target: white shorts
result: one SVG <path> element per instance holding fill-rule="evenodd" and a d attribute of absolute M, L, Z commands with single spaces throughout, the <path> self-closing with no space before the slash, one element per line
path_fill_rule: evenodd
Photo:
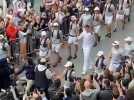
<path fill-rule="evenodd" d="M 52 51 L 56 51 L 54 52 L 58 53 L 61 47 L 61 44 L 52 44 Z"/>
<path fill-rule="evenodd" d="M 113 18 L 113 16 L 105 16 L 105 24 L 109 25 L 112 24 Z"/>
<path fill-rule="evenodd" d="M 124 8 L 124 12 L 126 16 L 129 16 L 130 14 L 130 8 L 126 8 L 125 10 Z"/>
<path fill-rule="evenodd" d="M 75 37 L 69 36 L 68 40 L 68 44 L 73 44 L 77 45 L 78 44 L 77 37 Z"/>
<path fill-rule="evenodd" d="M 117 13 L 116 16 L 116 20 L 123 20 L 124 19 L 124 15 L 121 15 Z"/>
<path fill-rule="evenodd" d="M 96 25 L 98 26 L 94 26 L 94 31 L 95 33 L 99 33 L 100 31 L 101 25 Z"/>

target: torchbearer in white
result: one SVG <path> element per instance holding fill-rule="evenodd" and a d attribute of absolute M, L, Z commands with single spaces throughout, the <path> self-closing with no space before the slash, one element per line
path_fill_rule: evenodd
<path fill-rule="evenodd" d="M 88 25 L 85 25 L 84 29 L 85 27 L 85 31 L 83 31 L 80 35 L 79 37 L 78 35 L 78 40 L 81 39 L 83 40 L 82 49 L 83 49 L 84 59 L 83 70 L 82 74 L 86 74 L 86 72 L 90 69 L 92 69 L 91 64 L 92 60 L 91 62 L 91 51 L 95 42 L 95 38 L 93 33 L 92 30 L 92 26 L 91 26 L 87 24 Z"/>

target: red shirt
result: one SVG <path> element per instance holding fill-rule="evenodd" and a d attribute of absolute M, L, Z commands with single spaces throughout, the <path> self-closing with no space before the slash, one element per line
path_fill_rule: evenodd
<path fill-rule="evenodd" d="M 16 41 L 16 36 L 17 38 L 18 29 L 14 26 L 15 25 L 9 24 L 6 29 L 6 34 L 10 41 Z"/>

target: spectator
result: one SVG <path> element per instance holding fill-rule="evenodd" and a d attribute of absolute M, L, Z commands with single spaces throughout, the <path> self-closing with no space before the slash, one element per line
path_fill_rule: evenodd
<path fill-rule="evenodd" d="M 115 72 L 120 71 L 122 67 L 121 63 L 122 61 L 123 54 L 121 53 L 123 53 L 120 47 L 119 42 L 120 41 L 115 41 L 112 43 L 113 47 L 111 53 L 110 60 L 111 58 L 111 61 L 109 69 L 110 71 Z"/>
<path fill-rule="evenodd" d="M 134 96 L 134 89 L 130 89 L 127 91 L 126 98 L 127 96 L 127 100 L 133 100 Z"/>
<path fill-rule="evenodd" d="M 74 83 L 76 76 L 76 74 L 74 68 L 74 64 L 70 61 L 69 61 L 64 65 L 66 68 L 64 72 L 65 83 L 64 86 L 65 90 L 67 88 L 71 88 L 72 90 L 72 87 L 74 91 Z"/>
<path fill-rule="evenodd" d="M 130 83 L 129 84 L 128 88 L 130 89 L 134 88 L 134 70 L 132 70 L 131 73 L 132 79 Z"/>
<path fill-rule="evenodd" d="M 15 57 L 16 49 L 16 41 L 18 33 L 18 29 L 17 28 L 13 23 L 11 18 L 10 21 L 6 28 L 6 35 L 9 40 L 10 46 L 11 52 L 10 50 L 11 54 L 11 57 L 15 58 L 16 56 Z"/>
<path fill-rule="evenodd" d="M 110 81 L 107 79 L 103 79 L 102 85 L 102 89 L 99 93 L 98 96 L 98 100 L 108 100 L 106 99 L 110 100 L 114 100 L 112 98 L 112 88 L 110 86 Z"/>
<path fill-rule="evenodd" d="M 25 100 L 25 96 L 26 98 L 28 94 L 30 94 L 31 91 L 30 91 L 33 85 L 34 85 L 35 75 L 35 71 L 34 73 L 35 67 L 35 65 L 32 59 L 30 58 L 29 57 L 26 63 L 27 64 L 23 64 L 25 65 L 21 68 L 23 69 L 21 69 L 17 72 L 15 73 L 18 74 L 19 74 L 23 72 L 24 71 L 25 71 L 26 81 L 27 81 L 27 85 L 25 89 L 25 93 L 23 99 L 24 100 Z"/>
<path fill-rule="evenodd" d="M 113 100 L 118 100 L 118 98 L 120 95 L 117 87 L 115 87 L 117 86 L 113 87 Z"/>
<path fill-rule="evenodd" d="M 95 67 L 99 69 L 105 69 L 106 67 L 106 60 L 104 56 L 104 52 L 103 51 L 99 51 L 97 54 L 97 59 L 96 60 Z"/>
<path fill-rule="evenodd" d="M 9 55 L 8 56 L 9 52 L 8 54 L 9 46 L 6 42 L 2 41 L 4 40 L 4 36 L 2 35 L 0 35 L 0 81 L 1 79 L 0 86 L 0 90 L 3 89 L 8 89 L 11 83 L 10 80 L 10 76 L 11 72 L 10 74 L 10 68 L 8 64 L 7 58 Z"/>
<path fill-rule="evenodd" d="M 99 92 L 97 88 L 95 89 L 94 90 L 93 84 L 93 80 L 89 81 L 90 80 L 86 80 L 84 84 L 85 89 L 80 95 L 80 100 L 97 100 L 97 96 L 98 92 Z"/>
<path fill-rule="evenodd" d="M 64 96 L 63 100 L 79 100 L 79 98 L 75 95 L 74 95 L 72 90 L 70 88 L 66 88 L 64 91 Z"/>

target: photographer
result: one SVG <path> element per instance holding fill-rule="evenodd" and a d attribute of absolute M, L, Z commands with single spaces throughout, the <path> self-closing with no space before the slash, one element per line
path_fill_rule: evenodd
<path fill-rule="evenodd" d="M 70 61 L 69 61 L 63 66 L 67 69 L 64 70 L 64 74 L 65 82 L 64 86 L 65 90 L 67 88 L 74 88 L 74 83 L 76 76 L 76 74 L 74 68 L 74 64 Z"/>
<path fill-rule="evenodd" d="M 53 76 L 53 74 L 48 67 L 47 62 L 48 61 L 44 58 L 41 58 L 40 62 L 39 63 L 35 69 L 35 87 L 39 90 L 41 90 L 45 92 L 47 98 L 49 99 L 48 93 L 48 89 L 50 85 L 50 82 Z"/>

